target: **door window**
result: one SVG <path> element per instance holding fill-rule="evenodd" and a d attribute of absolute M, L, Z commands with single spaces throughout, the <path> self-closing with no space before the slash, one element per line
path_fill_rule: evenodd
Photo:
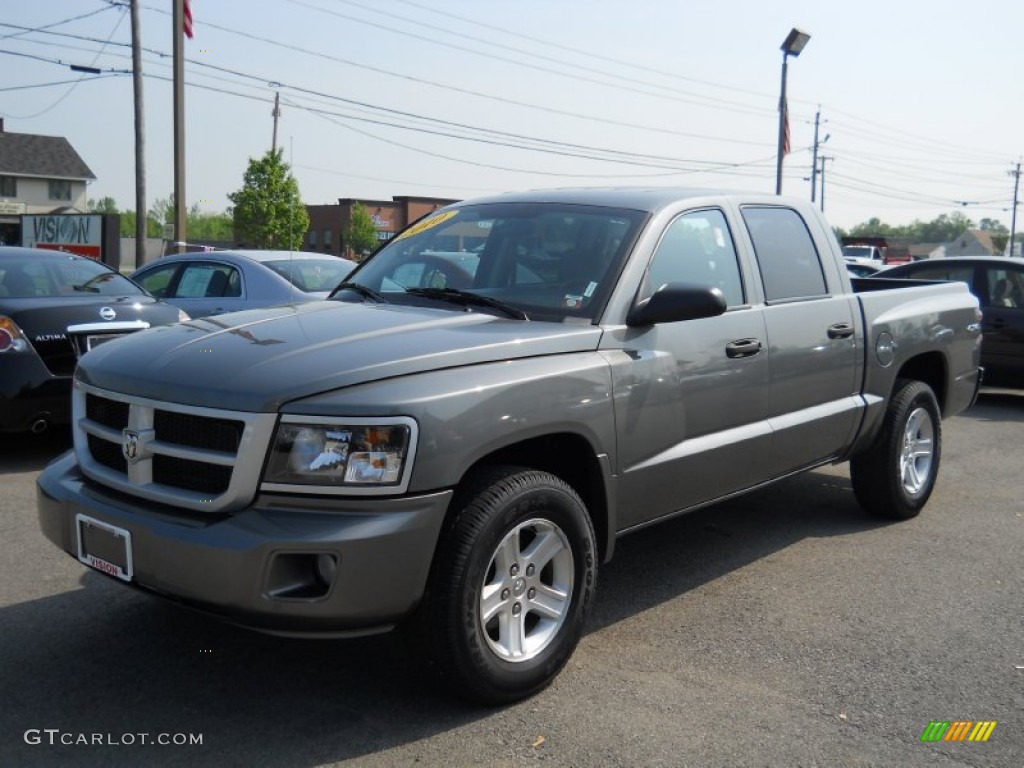
<path fill-rule="evenodd" d="M 1020 271 L 1002 268 L 990 268 L 985 271 L 986 296 L 983 298 L 984 306 L 1010 308 L 1019 308 L 1024 307 L 1024 277 Z"/>
<path fill-rule="evenodd" d="M 817 250 L 801 216 L 792 209 L 780 207 L 743 207 L 742 214 L 752 241 L 764 288 L 766 301 L 772 301 L 823 296 L 828 294 L 824 275 Z"/>
<path fill-rule="evenodd" d="M 676 218 L 665 231 L 649 266 L 647 280 L 650 290 L 654 291 L 669 282 L 679 282 L 720 288 L 729 306 L 744 305 L 744 294 L 733 241 L 724 216 L 720 210 L 710 209 L 687 213 Z"/>

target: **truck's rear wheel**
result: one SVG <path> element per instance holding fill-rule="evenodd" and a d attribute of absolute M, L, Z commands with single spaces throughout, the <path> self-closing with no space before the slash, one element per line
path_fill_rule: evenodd
<path fill-rule="evenodd" d="M 856 499 L 866 511 L 889 518 L 906 519 L 916 516 L 926 503 L 934 487 L 938 472 L 941 454 L 941 419 L 938 404 L 930 386 L 918 381 L 900 380 L 897 384 L 880 433 L 872 447 L 851 461 L 851 479 Z"/>
<path fill-rule="evenodd" d="M 548 685 L 566 663 L 579 641 L 595 588 L 596 556 L 594 529 L 582 501 L 569 485 L 545 472 L 505 467 L 489 469 L 469 479 L 455 500 L 455 514 L 439 545 L 418 626 L 427 632 L 432 665 L 455 693 L 483 703 L 505 703 L 528 696 Z"/>

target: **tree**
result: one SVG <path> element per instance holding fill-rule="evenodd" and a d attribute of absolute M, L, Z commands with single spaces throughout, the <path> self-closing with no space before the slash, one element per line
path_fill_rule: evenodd
<path fill-rule="evenodd" d="M 369 214 L 364 206 L 358 202 L 353 204 L 350 222 L 345 227 L 343 233 L 343 245 L 353 251 L 356 259 L 361 260 L 378 245 L 377 231 Z"/>
<path fill-rule="evenodd" d="M 226 213 L 205 213 L 200 210 L 197 203 L 193 205 L 186 214 L 186 224 L 189 241 L 228 241 L 233 239 L 234 229 L 234 224 L 231 216 Z"/>
<path fill-rule="evenodd" d="M 110 213 L 119 213 L 116 201 L 111 197 L 107 196 L 96 200 L 88 200 L 87 207 L 88 212 L 101 214 Z"/>
<path fill-rule="evenodd" d="M 260 159 L 250 158 L 241 189 L 227 196 L 235 206 L 228 210 L 233 220 L 235 236 L 257 248 L 295 249 L 299 246 L 309 225 L 309 217 L 300 196 L 297 182 L 290 172 L 290 168 L 282 159 L 283 149 L 269 151 Z"/>

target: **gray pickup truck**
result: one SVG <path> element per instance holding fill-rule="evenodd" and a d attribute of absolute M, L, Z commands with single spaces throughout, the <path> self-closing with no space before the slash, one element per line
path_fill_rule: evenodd
<path fill-rule="evenodd" d="M 969 407 L 978 390 L 980 330 L 978 304 L 963 284 L 914 285 L 880 279 L 852 285 L 832 231 L 811 205 L 783 197 L 662 189 L 545 190 L 470 201 L 440 209 L 407 229 L 353 272 L 328 301 L 216 316 L 146 331 L 98 347 L 80 359 L 73 392 L 74 449 L 47 466 L 38 479 L 38 515 L 45 536 L 79 561 L 137 588 L 272 634 L 342 637 L 405 628 L 425 662 L 460 695 L 484 702 L 513 701 L 543 688 L 566 663 L 582 634 L 600 564 L 611 559 L 618 536 L 819 465 L 850 461 L 853 492 L 867 512 L 899 519 L 917 515 L 934 488 L 941 454 L 940 419 Z"/>

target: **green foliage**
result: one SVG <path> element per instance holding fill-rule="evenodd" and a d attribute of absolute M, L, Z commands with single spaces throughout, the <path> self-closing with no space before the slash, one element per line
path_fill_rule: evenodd
<path fill-rule="evenodd" d="M 953 241 L 969 229 L 979 228 L 969 217 L 958 211 L 951 214 L 943 214 L 928 222 L 917 220 L 908 225 L 894 226 L 886 224 L 876 217 L 852 227 L 849 233 L 852 236 L 876 236 L 909 238 L 912 242 L 923 243 L 947 243 Z M 997 233 L 1007 231 L 1000 222 L 990 219 L 983 219 L 980 228 Z"/>
<path fill-rule="evenodd" d="M 299 247 L 309 226 L 308 214 L 300 196 L 297 182 L 290 172 L 290 167 L 282 160 L 283 150 L 270 150 L 261 159 L 250 158 L 241 189 L 227 196 L 234 205 L 229 211 L 232 218 L 236 237 L 251 247 L 273 249 L 294 249 Z"/>
<path fill-rule="evenodd" d="M 116 202 L 112 197 L 107 196 L 96 200 L 88 200 L 87 207 L 88 212 L 101 214 L 110 213 L 119 213 Z"/>
<path fill-rule="evenodd" d="M 343 244 L 354 252 L 356 259 L 360 260 L 376 248 L 379 243 L 376 229 L 373 224 L 371 217 L 364 206 L 355 202 L 352 208 L 351 219 L 344 229 L 343 234 Z"/>

